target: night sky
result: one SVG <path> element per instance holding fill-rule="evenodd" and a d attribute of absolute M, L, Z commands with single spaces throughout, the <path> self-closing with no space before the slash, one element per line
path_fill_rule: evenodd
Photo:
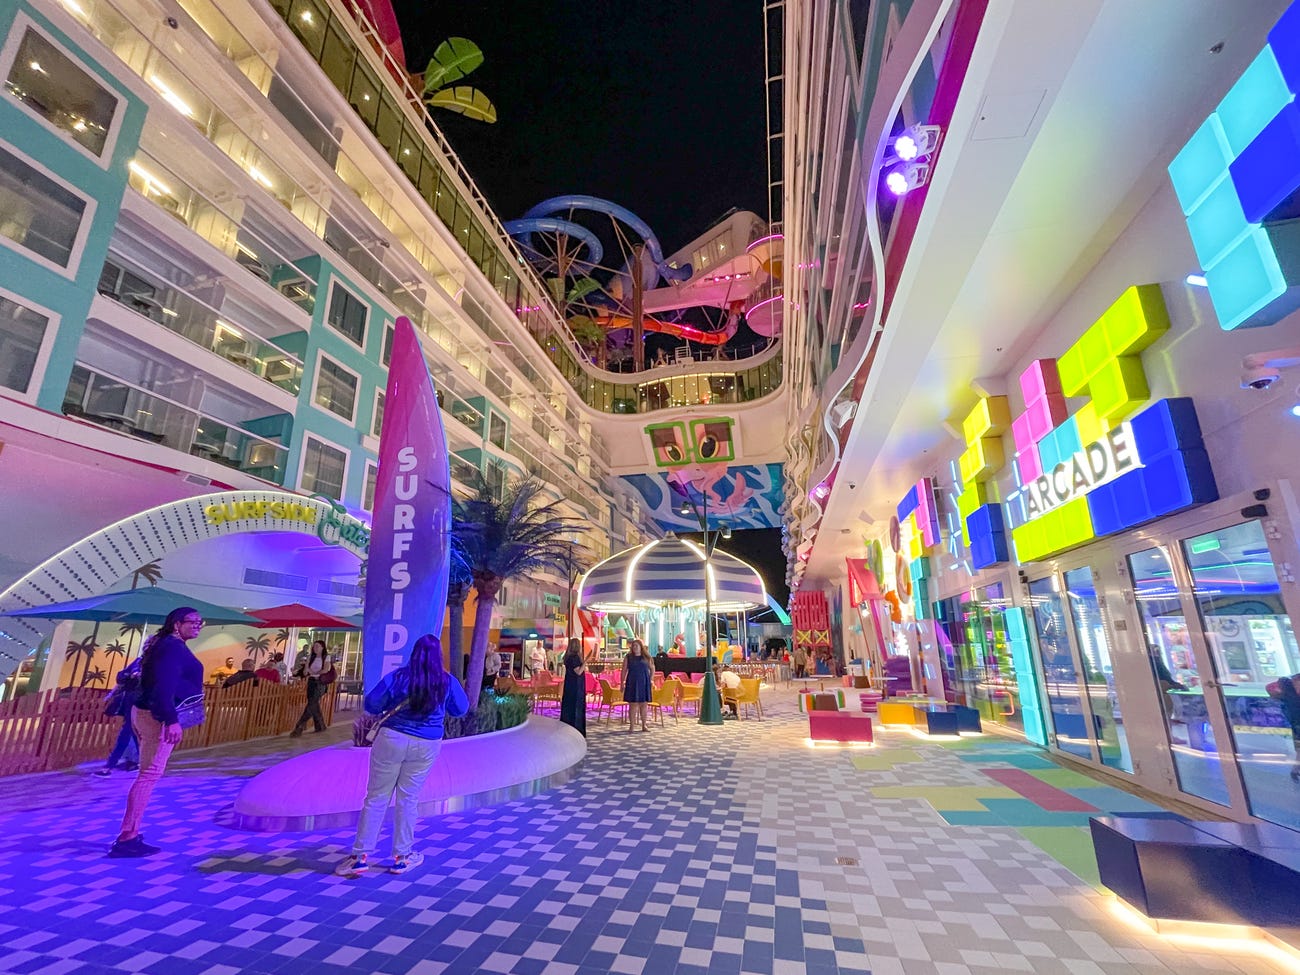
<path fill-rule="evenodd" d="M 511 220 L 545 198 L 568 192 L 608 198 L 639 214 L 658 235 L 667 254 L 685 244 L 734 206 L 767 216 L 762 5 L 756 0 L 711 0 L 707 3 L 651 2 L 448 2 L 394 0 L 411 71 L 422 72 L 438 42 L 450 36 L 466 37 L 480 46 L 486 62 L 460 84 L 478 86 L 497 105 L 498 123 L 488 126 L 437 110 L 438 123 L 501 219 Z"/>
<path fill-rule="evenodd" d="M 434 117 L 500 219 L 509 221 L 548 197 L 571 192 L 603 197 L 628 207 L 648 223 L 668 254 L 697 236 L 732 208 L 749 209 L 766 218 L 766 164 L 762 4 L 757 0 L 711 0 L 707 3 L 653 2 L 449 2 L 394 0 L 411 72 L 422 72 L 438 43 L 451 36 L 467 37 L 483 49 L 485 63 L 459 84 L 479 87 L 497 105 L 498 123 L 486 126 L 440 110 Z M 719 546 L 759 567 L 772 594 L 783 605 L 788 597 L 779 529 L 739 532 Z"/>

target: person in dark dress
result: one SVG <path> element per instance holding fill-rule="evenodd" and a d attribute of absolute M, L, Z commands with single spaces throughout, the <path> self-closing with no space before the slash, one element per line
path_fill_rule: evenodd
<path fill-rule="evenodd" d="M 108 855 L 112 857 L 144 857 L 158 852 L 159 848 L 145 843 L 141 831 L 143 817 L 155 786 L 164 773 L 171 752 L 181 740 L 183 732 L 177 712 L 177 704 L 203 693 L 203 666 L 187 646 L 187 641 L 196 637 L 203 626 L 202 616 L 192 607 L 180 607 L 170 613 L 157 633 L 147 641 L 142 651 L 140 691 L 132 711 L 133 725 L 139 741 L 140 769 L 127 797 L 127 805 L 119 834 Z"/>
<path fill-rule="evenodd" d="M 653 690 L 652 665 L 641 640 L 633 640 L 630 645 L 629 652 L 623 664 L 623 696 L 628 705 L 629 731 L 634 731 L 639 720 L 642 731 L 648 731 L 647 713 Z"/>
<path fill-rule="evenodd" d="M 560 720 L 573 727 L 585 737 L 586 731 L 585 709 L 586 705 L 586 670 L 580 638 L 570 638 L 564 658 L 564 681 L 561 704 Z"/>

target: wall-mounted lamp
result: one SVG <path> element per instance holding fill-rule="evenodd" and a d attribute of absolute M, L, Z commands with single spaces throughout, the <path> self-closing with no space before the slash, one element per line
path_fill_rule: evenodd
<path fill-rule="evenodd" d="M 931 155 L 937 150 L 941 137 L 941 128 L 936 125 L 914 125 L 907 129 L 895 139 L 893 146 L 897 160 L 908 162 Z"/>
<path fill-rule="evenodd" d="M 901 164 L 890 170 L 885 177 L 885 185 L 895 196 L 901 196 L 926 184 L 930 175 L 930 166 L 928 162 L 912 162 Z"/>

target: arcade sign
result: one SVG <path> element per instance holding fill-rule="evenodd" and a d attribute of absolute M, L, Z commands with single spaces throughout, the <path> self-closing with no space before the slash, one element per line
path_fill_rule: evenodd
<path fill-rule="evenodd" d="M 1088 494 L 1096 488 L 1112 481 L 1129 470 L 1142 465 L 1130 424 L 1124 423 L 1075 453 L 1069 460 L 1060 462 L 1049 472 L 1042 474 L 1022 489 L 1025 514 L 1031 520 Z"/>

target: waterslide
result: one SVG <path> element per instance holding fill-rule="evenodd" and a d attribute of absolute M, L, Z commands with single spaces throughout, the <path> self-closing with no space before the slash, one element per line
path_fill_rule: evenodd
<path fill-rule="evenodd" d="M 538 235 L 567 235 L 565 275 L 588 275 L 600 267 L 605 246 L 591 230 L 569 218 L 574 211 L 598 213 L 608 217 L 615 226 L 625 227 L 643 242 L 639 267 L 634 269 L 631 256 L 595 290 L 582 298 L 593 321 L 610 331 L 632 328 L 629 300 L 633 272 L 638 273 L 643 290 L 642 307 L 645 316 L 651 316 L 702 307 L 714 307 L 728 310 L 727 321 L 720 329 L 709 331 L 685 324 L 644 316 L 643 327 L 648 331 L 661 333 L 704 345 L 721 346 L 735 336 L 742 316 L 748 312 L 751 298 L 773 274 L 773 263 L 768 252 L 742 254 L 722 264 L 694 274 L 690 264 L 666 260 L 657 237 L 644 221 L 626 208 L 607 200 L 583 195 L 566 195 L 548 199 L 531 208 L 522 218 L 504 223 L 505 230 L 518 241 L 526 256 L 544 272 L 560 273 L 560 261 L 539 243 Z M 759 314 L 759 325 L 771 328 L 770 317 Z"/>

